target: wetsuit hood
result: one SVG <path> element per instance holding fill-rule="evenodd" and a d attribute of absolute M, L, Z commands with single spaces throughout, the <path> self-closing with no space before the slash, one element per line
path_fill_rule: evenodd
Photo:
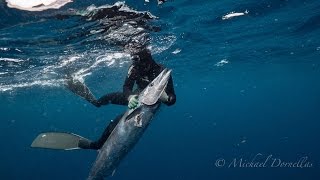
<path fill-rule="evenodd" d="M 144 49 L 134 53 L 131 55 L 133 63 L 134 66 L 143 74 L 147 73 L 152 69 L 154 69 L 157 65 L 155 61 L 153 59 L 150 51 L 146 48 Z"/>

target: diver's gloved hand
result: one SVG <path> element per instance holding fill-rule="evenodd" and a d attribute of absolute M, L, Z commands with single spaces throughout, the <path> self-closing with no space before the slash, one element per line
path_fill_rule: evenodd
<path fill-rule="evenodd" d="M 129 101 L 128 105 L 129 109 L 133 109 L 137 107 L 139 102 L 138 99 L 138 95 L 131 95 L 131 97 L 130 95 L 128 99 Z"/>

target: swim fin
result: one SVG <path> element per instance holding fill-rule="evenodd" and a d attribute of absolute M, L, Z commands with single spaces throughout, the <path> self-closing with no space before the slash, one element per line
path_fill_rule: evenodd
<path fill-rule="evenodd" d="M 89 146 L 91 142 L 91 141 L 78 135 L 70 133 L 52 132 L 46 132 L 38 135 L 34 140 L 31 145 L 31 147 L 36 148 L 43 148 L 61 150 L 69 150 L 82 149 L 81 147 Z"/>
<path fill-rule="evenodd" d="M 66 80 L 66 87 L 72 92 L 78 95 L 96 106 L 98 106 L 98 105 L 97 101 L 95 97 L 87 86 L 83 83 L 78 80 L 71 77 L 68 77 Z"/>

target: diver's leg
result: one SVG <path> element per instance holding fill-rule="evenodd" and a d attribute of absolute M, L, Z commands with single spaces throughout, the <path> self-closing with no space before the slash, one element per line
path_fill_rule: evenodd
<path fill-rule="evenodd" d="M 127 105 L 128 103 L 128 101 L 125 97 L 124 93 L 120 92 L 117 92 L 113 93 L 107 94 L 98 99 L 97 102 L 100 105 L 105 105 L 110 103 L 112 104 L 123 105 Z"/>
<path fill-rule="evenodd" d="M 108 138 L 116 126 L 119 122 L 123 114 L 121 114 L 114 119 L 116 120 L 111 121 L 108 125 L 104 131 L 102 135 L 97 141 L 88 143 L 86 142 L 80 142 L 78 146 L 83 149 L 100 149 Z"/>
<path fill-rule="evenodd" d="M 68 77 L 66 80 L 66 87 L 72 92 L 78 95 L 83 98 L 97 107 L 99 107 L 100 106 L 94 95 L 93 95 L 88 87 L 83 83 L 78 80 L 71 77 Z"/>

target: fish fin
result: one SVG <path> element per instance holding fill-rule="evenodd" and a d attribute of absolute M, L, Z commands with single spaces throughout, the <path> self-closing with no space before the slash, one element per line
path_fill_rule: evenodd
<path fill-rule="evenodd" d="M 131 111 L 127 116 L 125 120 L 126 121 L 130 119 L 138 113 L 140 113 L 142 108 L 141 107 L 141 106 Z"/>
<path fill-rule="evenodd" d="M 78 135 L 72 133 L 52 132 L 46 132 L 38 135 L 34 140 L 31 145 L 32 148 L 44 148 L 48 149 L 65 150 L 69 150 L 82 149 L 81 147 L 90 145 L 91 141 Z"/>

